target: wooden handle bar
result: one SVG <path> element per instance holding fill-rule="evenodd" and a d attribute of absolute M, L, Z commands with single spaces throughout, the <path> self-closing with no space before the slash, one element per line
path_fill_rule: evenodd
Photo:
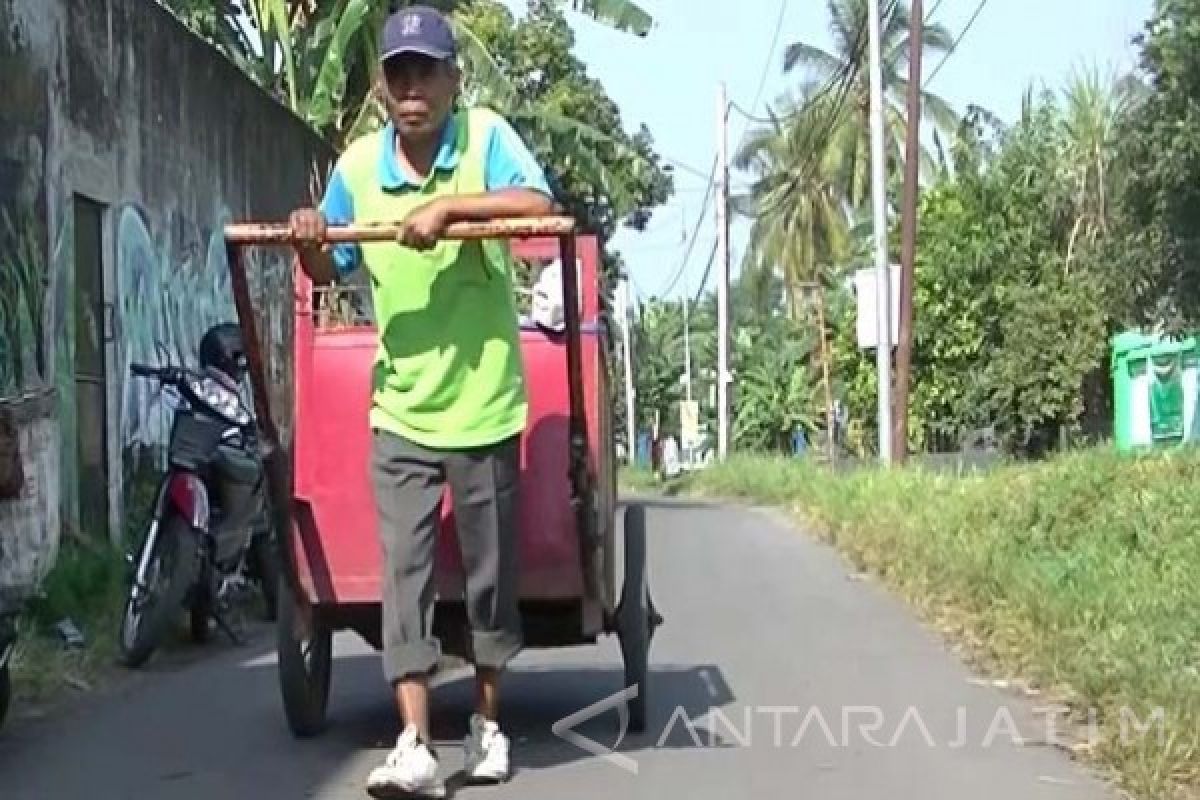
<path fill-rule="evenodd" d="M 572 217 L 554 216 L 552 217 L 519 218 L 482 222 L 462 222 L 449 225 L 443 238 L 449 240 L 499 239 L 571 235 L 577 228 Z M 291 227 L 286 224 L 237 223 L 224 226 L 224 236 L 227 244 L 248 245 L 287 245 L 295 242 Z M 400 232 L 400 223 L 380 222 L 327 227 L 324 243 L 342 243 L 376 241 L 394 241 Z"/>

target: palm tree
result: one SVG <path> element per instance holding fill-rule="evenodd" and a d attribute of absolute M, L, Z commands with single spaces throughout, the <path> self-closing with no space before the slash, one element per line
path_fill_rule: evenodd
<path fill-rule="evenodd" d="M 732 200 L 735 209 L 753 219 L 746 256 L 742 268 L 744 272 L 778 272 L 787 289 L 789 315 L 796 317 L 798 310 L 796 287 L 804 283 L 826 281 L 830 267 L 843 261 L 848 245 L 848 219 L 844 188 L 838 179 L 842 155 L 832 140 L 813 135 L 835 110 L 832 97 L 808 98 L 785 107 L 786 123 L 774 116 L 770 124 L 751 133 L 734 158 L 735 167 L 752 172 L 755 176 L 749 192 Z"/>
<path fill-rule="evenodd" d="M 834 45 L 832 53 L 806 42 L 794 42 L 785 49 L 784 71 L 805 70 L 804 83 L 807 90 L 817 85 L 816 96 L 842 98 L 838 115 L 827 128 L 836 152 L 837 174 L 851 207 L 860 207 L 868 199 L 870 174 L 870 110 L 867 0 L 827 0 Z M 907 71 L 911 14 L 908 3 L 903 0 L 891 0 L 885 4 L 881 21 L 882 72 L 885 95 L 885 129 L 889 145 L 888 158 L 892 165 L 903 163 L 906 126 L 905 99 L 908 87 Z M 958 126 L 958 117 L 946 101 L 930 92 L 923 92 L 923 113 L 935 130 L 952 131 Z M 926 25 L 924 35 L 924 60 L 946 53 L 954 46 L 952 34 L 943 25 Z M 933 162 L 926 152 L 922 159 L 927 165 Z"/>

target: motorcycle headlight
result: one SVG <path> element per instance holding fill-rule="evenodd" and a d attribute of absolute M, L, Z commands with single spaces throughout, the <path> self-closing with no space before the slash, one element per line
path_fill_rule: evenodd
<path fill-rule="evenodd" d="M 221 384 L 211 377 L 199 377 L 191 379 L 189 383 L 190 388 L 195 396 L 208 408 L 230 423 L 242 426 L 249 424 L 250 416 L 247 410 L 243 407 L 237 394 Z"/>

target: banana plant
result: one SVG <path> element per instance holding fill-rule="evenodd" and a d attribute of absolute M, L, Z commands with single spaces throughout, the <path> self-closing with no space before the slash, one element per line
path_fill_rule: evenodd
<path fill-rule="evenodd" d="M 370 89 L 378 53 L 375 34 L 390 12 L 409 3 L 372 0 L 165 0 L 265 89 L 339 147 L 382 124 L 383 112 Z M 626 149 L 616 138 L 581 121 L 559 113 L 546 104 L 523 102 L 482 39 L 464 22 L 463 14 L 474 0 L 442 0 L 433 4 L 450 14 L 461 46 L 469 98 L 485 102 L 518 124 L 548 150 L 561 154 L 592 182 L 598 195 L 605 197 L 619 217 L 634 209 L 633 197 L 595 154 L 598 144 Z M 653 25 L 652 17 L 633 0 L 561 0 L 572 9 L 619 30 L 639 36 L 647 36 Z"/>
<path fill-rule="evenodd" d="M 785 452 L 790 448 L 792 434 L 799 429 L 810 434 L 818 429 L 821 409 L 818 375 L 814 368 L 814 338 L 811 331 L 774 323 L 759 329 L 740 329 L 734 343 L 736 375 L 734 389 L 736 401 L 733 423 L 734 440 L 739 448 L 760 452 Z"/>
<path fill-rule="evenodd" d="M 375 34 L 391 11 L 411 4 L 398 0 L 181 0 L 162 0 L 260 84 L 323 134 L 351 133 L 372 113 L 370 96 L 371 68 L 377 54 Z M 615 28 L 639 36 L 648 35 L 654 20 L 633 0 L 569 0 L 569 7 Z M 491 60 L 480 39 L 458 22 L 457 27 L 465 51 L 475 68 L 473 79 L 501 95 L 505 90 L 494 82 L 499 73 L 482 68 Z M 443 0 L 432 4 L 455 16 L 470 6 L 472 0 Z"/>
<path fill-rule="evenodd" d="M 588 15 L 619 30 L 632 33 L 638 36 L 646 36 L 653 26 L 653 18 L 636 3 L 629 0 L 573 0 L 570 4 L 574 10 Z"/>

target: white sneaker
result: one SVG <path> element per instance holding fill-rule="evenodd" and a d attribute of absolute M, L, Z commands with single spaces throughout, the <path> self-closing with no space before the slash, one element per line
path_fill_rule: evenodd
<path fill-rule="evenodd" d="M 438 762 L 428 746 L 420 741 L 416 729 L 409 727 L 398 737 L 396 747 L 387 755 L 385 764 L 372 770 L 367 781 L 367 793 L 378 800 L 407 800 L 411 798 L 445 798 L 447 788 L 437 776 Z"/>
<path fill-rule="evenodd" d="M 494 721 L 487 720 L 479 714 L 474 714 L 470 721 L 470 732 L 465 741 L 465 771 L 468 781 L 476 783 L 499 783 L 507 781 L 510 775 L 509 756 L 510 743 Z"/>

